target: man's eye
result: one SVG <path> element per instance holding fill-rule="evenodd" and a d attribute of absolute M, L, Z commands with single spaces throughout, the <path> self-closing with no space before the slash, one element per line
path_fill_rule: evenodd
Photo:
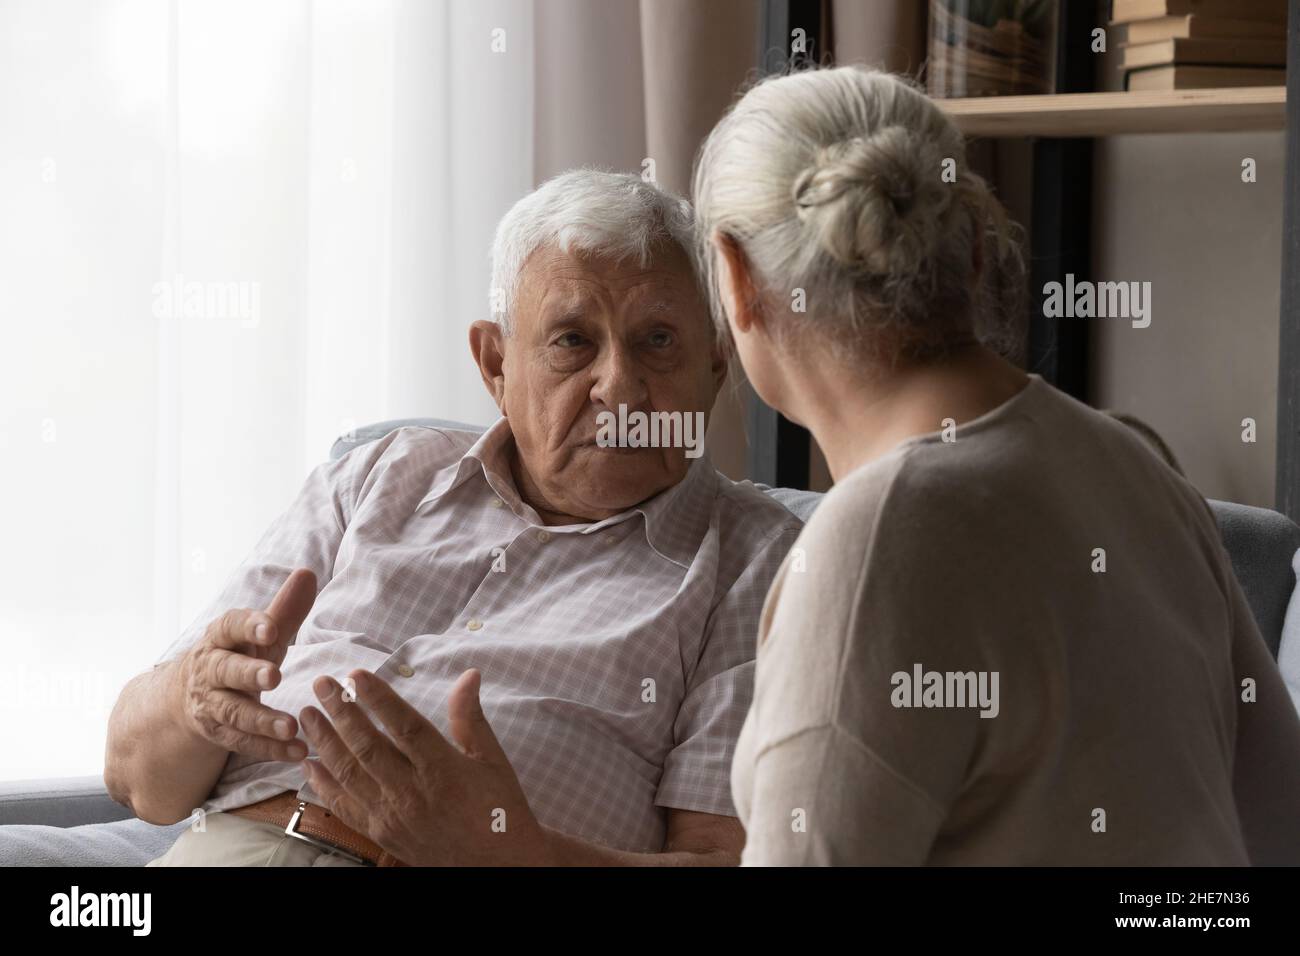
<path fill-rule="evenodd" d="M 665 330 L 656 330 L 649 335 L 649 341 L 653 348 L 665 348 L 671 346 L 674 341 L 673 334 Z"/>
<path fill-rule="evenodd" d="M 580 333 L 574 332 L 568 332 L 560 336 L 555 343 L 565 348 L 574 348 L 584 344 L 585 339 Z"/>

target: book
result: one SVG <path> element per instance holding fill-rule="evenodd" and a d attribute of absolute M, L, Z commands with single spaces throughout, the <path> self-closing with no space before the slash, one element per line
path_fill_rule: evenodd
<path fill-rule="evenodd" d="M 1226 38 L 1253 37 L 1265 39 L 1285 39 L 1285 23 L 1241 20 L 1223 17 L 1214 17 L 1197 14 L 1170 16 L 1118 25 L 1113 40 L 1116 45 L 1147 43 L 1170 39 L 1187 38 Z"/>
<path fill-rule="evenodd" d="M 1247 38 L 1177 38 L 1150 43 L 1132 44 L 1121 48 L 1121 67 L 1127 69 L 1166 64 L 1191 64 L 1229 66 L 1286 66 L 1286 40 Z"/>
<path fill-rule="evenodd" d="M 966 19 L 939 2 L 931 2 L 932 27 L 926 85 L 934 96 L 977 96 L 1048 92 L 1051 83 L 1046 46 L 1042 39 L 1034 36 L 1018 21 L 1003 19 L 988 27 Z"/>
<path fill-rule="evenodd" d="M 1287 15 L 1287 0 L 1112 0 L 1110 23 L 1115 24 L 1187 14 L 1213 16 L 1239 20 L 1272 22 L 1285 24 Z"/>
<path fill-rule="evenodd" d="M 1131 71 L 1125 78 L 1126 88 L 1130 91 L 1151 91 L 1285 85 L 1287 72 L 1283 69 L 1222 67 L 1189 65 L 1167 65 Z"/>

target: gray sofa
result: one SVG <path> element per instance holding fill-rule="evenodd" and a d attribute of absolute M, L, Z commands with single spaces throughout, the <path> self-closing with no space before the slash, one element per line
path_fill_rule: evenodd
<path fill-rule="evenodd" d="M 99 777 L 0 783 L 0 865 L 137 866 L 163 853 L 189 823 L 184 821 L 165 828 L 142 822 L 108 796 Z M 1261 630 L 1275 658 L 1278 652 L 1283 622 L 1296 582 L 1291 560 L 1300 546 L 1300 527 L 1276 512 L 1225 502 L 1211 501 L 1226 547 Z M 387 421 L 362 428 L 335 441 L 329 457 L 336 459 L 353 448 L 405 425 L 448 427 L 481 432 L 481 427 L 435 419 L 421 418 Z M 812 492 L 758 486 L 805 520 L 822 496 Z"/>

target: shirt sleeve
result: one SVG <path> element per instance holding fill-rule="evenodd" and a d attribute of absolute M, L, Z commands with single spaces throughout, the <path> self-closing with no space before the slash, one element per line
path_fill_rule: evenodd
<path fill-rule="evenodd" d="M 712 613 L 704 647 L 694 672 L 689 675 L 686 691 L 674 725 L 675 746 L 667 755 L 655 802 L 659 806 L 735 817 L 736 813 L 730 790 L 730 771 L 736 743 L 752 699 L 756 637 L 759 619 L 770 584 L 801 529 L 797 524 L 782 529 L 766 543 L 725 594 Z"/>
<path fill-rule="evenodd" d="M 293 570 L 306 566 L 316 574 L 318 593 L 332 577 L 339 546 L 373 465 L 399 436 L 400 430 L 356 448 L 339 458 L 316 466 L 309 474 L 292 503 L 268 526 L 254 547 L 214 597 L 155 662 L 154 668 L 182 656 L 202 637 L 211 622 L 231 608 L 265 609 Z"/>

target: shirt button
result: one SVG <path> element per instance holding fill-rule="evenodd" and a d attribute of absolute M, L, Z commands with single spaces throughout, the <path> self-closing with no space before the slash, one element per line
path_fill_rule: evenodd
<path fill-rule="evenodd" d="M 483 625 L 481 621 L 477 619 L 470 619 L 466 626 L 469 631 L 477 631 L 481 629 Z"/>
<path fill-rule="evenodd" d="M 397 667 L 398 673 L 403 677 L 411 677 L 414 673 L 414 669 L 406 664 L 402 664 Z"/>
<path fill-rule="evenodd" d="M 493 497 L 489 502 L 490 507 L 497 508 L 503 507 L 503 502 L 498 498 Z"/>
<path fill-rule="evenodd" d="M 551 537 L 550 533 L 544 530 L 542 530 L 537 532 L 536 537 L 539 542 L 544 543 L 548 541 Z"/>

